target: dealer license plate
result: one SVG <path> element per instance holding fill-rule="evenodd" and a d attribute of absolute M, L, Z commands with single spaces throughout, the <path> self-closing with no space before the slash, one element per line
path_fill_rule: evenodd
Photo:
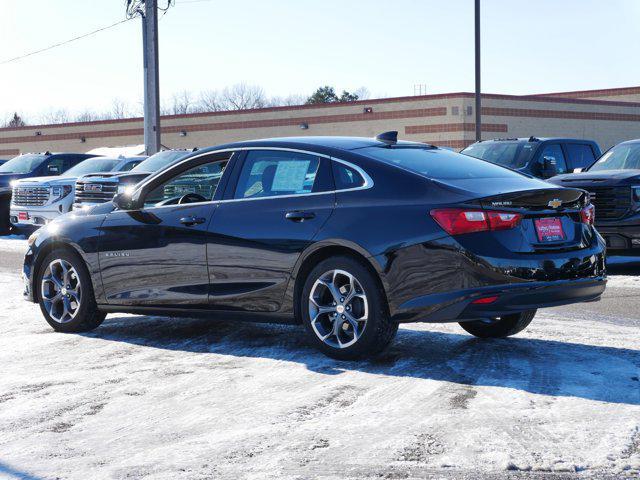
<path fill-rule="evenodd" d="M 546 218 L 535 219 L 535 225 L 538 238 L 540 242 L 555 242 L 564 240 L 565 236 L 562 225 L 561 219 L 556 217 L 552 217 Z"/>

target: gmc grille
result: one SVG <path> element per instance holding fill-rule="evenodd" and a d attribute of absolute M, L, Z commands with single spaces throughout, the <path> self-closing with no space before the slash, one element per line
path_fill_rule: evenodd
<path fill-rule="evenodd" d="M 631 205 L 631 191 L 630 187 L 588 187 L 592 203 L 595 205 L 596 220 L 610 220 L 622 218 L 629 212 Z"/>
<path fill-rule="evenodd" d="M 44 187 L 29 187 L 25 186 L 23 187 L 14 187 L 12 195 L 12 203 L 19 206 L 42 206 L 46 204 L 49 198 L 49 189 Z"/>
<path fill-rule="evenodd" d="M 86 181 L 77 181 L 76 185 L 74 205 L 79 205 L 88 203 L 92 204 L 99 203 L 104 203 L 112 200 L 117 192 L 117 183 L 105 183 Z"/>

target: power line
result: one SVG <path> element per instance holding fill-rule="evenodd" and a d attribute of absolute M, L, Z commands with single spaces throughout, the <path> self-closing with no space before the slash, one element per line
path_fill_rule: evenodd
<path fill-rule="evenodd" d="M 5 60 L 0 62 L 0 65 L 2 65 L 17 61 L 44 52 L 70 43 L 87 37 L 106 30 L 114 27 L 123 23 L 128 22 L 132 18 L 127 18 L 112 24 L 87 33 L 70 39 L 62 42 L 57 43 L 41 49 L 16 57 Z"/>

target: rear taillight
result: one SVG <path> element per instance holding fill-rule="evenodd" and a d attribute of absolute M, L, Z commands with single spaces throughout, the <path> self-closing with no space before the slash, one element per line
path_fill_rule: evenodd
<path fill-rule="evenodd" d="M 504 230 L 516 227 L 522 219 L 522 215 L 517 213 L 507 212 L 477 210 L 461 209 L 449 208 L 451 209 L 434 209 L 430 213 L 434 219 L 445 231 L 451 235 L 488 231 Z"/>
<path fill-rule="evenodd" d="M 589 205 L 582 209 L 580 213 L 582 223 L 589 225 L 593 225 L 594 224 L 595 216 L 595 208 L 593 204 L 589 204 Z"/>

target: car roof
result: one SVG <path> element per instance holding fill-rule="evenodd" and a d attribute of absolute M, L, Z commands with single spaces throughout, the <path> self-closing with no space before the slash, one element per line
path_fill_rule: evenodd
<path fill-rule="evenodd" d="M 615 145 L 632 144 L 640 144 L 640 139 L 631 139 L 633 140 L 629 140 L 621 142 Z"/>
<path fill-rule="evenodd" d="M 564 137 L 520 137 L 516 138 L 498 138 L 483 140 L 480 142 L 474 142 L 477 143 L 504 142 L 525 142 L 538 143 L 552 141 L 572 142 L 589 143 L 594 143 L 596 142 L 593 140 L 576 138 Z"/>
<path fill-rule="evenodd" d="M 202 149 L 197 152 L 199 154 L 224 149 L 251 147 L 266 147 L 297 148 L 322 147 L 343 150 L 354 150 L 366 147 L 387 146 L 387 144 L 374 138 L 358 137 L 334 136 L 310 136 L 306 137 L 287 137 L 263 139 L 230 143 Z M 394 145 L 401 146 L 427 146 L 423 143 L 404 141 L 399 141 Z"/>

